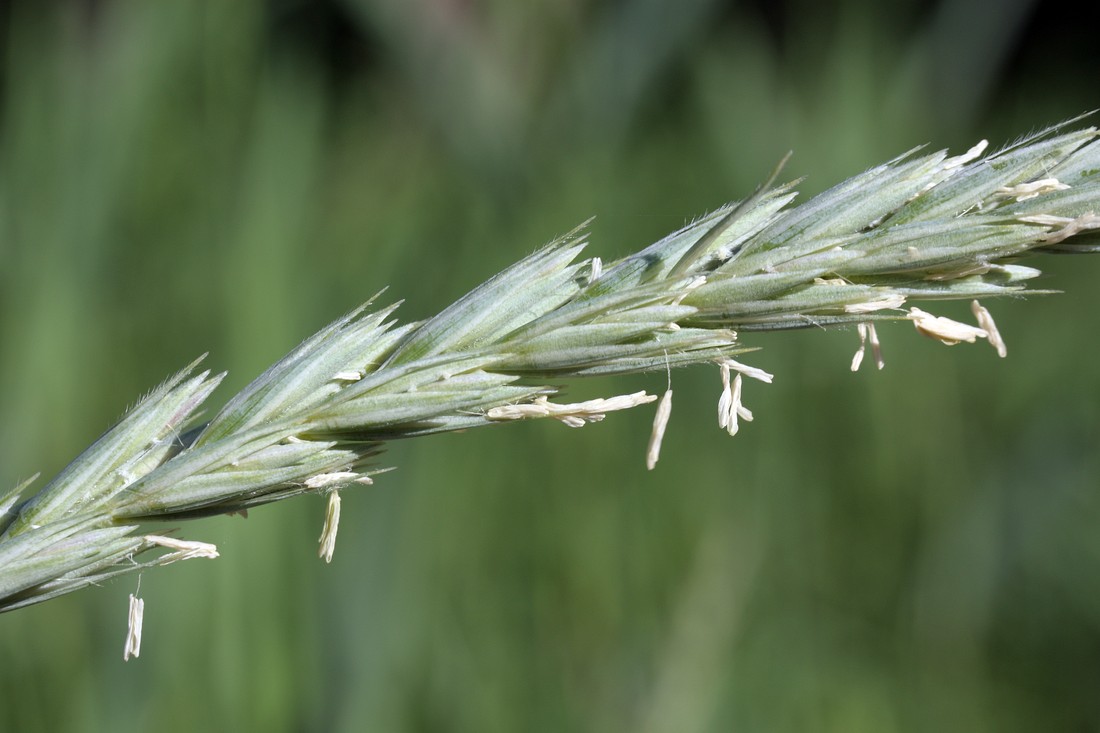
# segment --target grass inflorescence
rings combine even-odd
[[[868,346],[879,369],[884,364],[875,323],[908,319],[919,332],[948,344],[986,339],[1003,357],[1007,351],[990,314],[977,299],[1022,293],[1039,271],[1018,261],[1032,252],[1100,252],[1100,145],[1095,128],[1067,131],[1058,125],[988,155],[984,141],[962,155],[908,153],[854,177],[797,206],[791,185],[763,186],[749,198],[706,215],[636,254],[605,265],[599,257],[581,258],[587,243],[580,227],[501,272],[428,321],[401,324],[393,317],[397,306],[375,307],[374,299],[316,333],[256,379],[204,425],[198,411],[224,377],[191,365],[155,389],[60,474],[33,493],[26,481],[0,500],[0,612],[26,606],[123,574],[183,559],[218,556],[214,545],[143,532],[150,522],[247,511],[254,506],[306,493],[330,496],[318,554],[331,560],[339,520],[341,491],[386,470],[373,463],[385,441],[545,417],[576,428],[658,398],[642,392],[568,404],[556,399],[563,379],[649,371],[700,363],[717,364],[722,380],[717,423],[733,435],[752,414],[741,401],[744,377],[770,382],[771,375],[733,358],[752,349],[738,335],[750,331],[855,324],[861,341],[850,368],[859,369]],[[934,316],[911,302],[971,299],[974,325]],[[645,462],[654,467],[671,404],[671,388],[660,401]],[[140,633],[127,643],[127,656],[140,650]]]

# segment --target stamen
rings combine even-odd
[[[137,598],[134,594],[129,594],[128,626],[124,649],[124,661],[128,661],[131,656],[138,658],[140,653],[144,606],[144,599]]]
[[[1095,229],[1100,229],[1100,216],[1091,211],[1074,218],[1044,214],[1020,217],[1020,221],[1048,226],[1061,226],[1062,228],[1044,235],[1040,240],[1047,244],[1056,244],[1083,231]]]
[[[589,284],[596,282],[602,275],[602,259],[599,257],[593,257],[590,261]]]
[[[609,398],[600,398],[578,403],[564,404],[551,403],[545,395],[541,395],[531,402],[515,405],[507,405],[490,408],[485,414],[486,418],[492,420],[514,420],[543,417],[553,417],[569,427],[582,427],[588,423],[602,421],[608,412],[627,409],[655,401],[657,397],[641,391],[633,394],[616,396]]]
[[[877,300],[858,303],[846,304],[843,309],[845,313],[854,314],[869,313],[889,309],[897,308],[904,304],[906,297],[899,294],[888,294]]]
[[[170,537],[154,535],[146,535],[143,539],[151,544],[175,551],[159,558],[158,562],[165,563],[197,558],[204,558],[213,559],[219,556],[216,545],[199,541],[182,540]]]
[[[882,370],[885,365],[881,350],[881,346],[874,323],[867,323],[866,326],[873,356],[875,360],[877,369]]]
[[[1018,202],[1027,200],[1049,192],[1069,189],[1070,186],[1059,181],[1055,178],[1046,178],[1009,187],[1000,187],[995,191],[995,195],[1004,198],[1014,198]]]
[[[307,488],[316,489],[334,485],[343,485],[358,480],[360,474],[349,471],[338,471],[327,473],[319,474],[305,480],[304,484]]]
[[[320,545],[318,554],[327,564],[331,562],[334,552],[340,517],[341,500],[338,489],[330,492],[321,536],[319,538]]]
[[[998,330],[990,312],[984,307],[980,305],[979,301],[974,300],[971,305],[971,309],[982,329],[986,331],[989,342],[994,347],[1001,358],[1007,357],[1007,347]]]
[[[731,398],[728,420],[726,427],[727,431],[730,436],[735,436],[739,430],[738,417],[744,417],[744,409],[741,403],[741,397],[743,381],[742,373],[737,373],[733,379]],[[751,421],[752,416],[750,411],[746,419]]]
[[[746,376],[770,384],[773,380],[775,376],[759,368],[746,365],[729,358],[721,360],[721,363],[729,368]]]
[[[670,415],[672,403],[672,389],[667,389],[658,403],[651,434],[646,453],[646,465],[648,470],[653,470],[658,460],[662,441]]]
[[[718,423],[720,428],[725,429],[729,423],[732,401],[732,394],[730,380],[730,366],[724,362],[720,364],[720,371],[722,383],[722,390],[718,404]]]
[[[947,345],[954,345],[961,342],[974,343],[977,338],[987,338],[989,334],[984,330],[943,317],[938,317],[912,306],[908,318],[913,321],[916,329],[922,334],[938,340]]]
[[[860,323],[856,325],[860,341],[859,347],[853,357],[850,368],[852,372],[857,372],[862,363],[865,353],[866,344],[868,333],[867,328],[868,324],[864,323]]]
[[[943,170],[951,170],[959,168],[971,161],[981,156],[988,145],[988,140],[982,139],[965,153],[957,156],[946,159],[943,164]]]

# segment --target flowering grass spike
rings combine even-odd
[[[985,339],[1004,357],[1005,346],[982,300],[1021,292],[1040,271],[1019,262],[1031,252],[1100,252],[1100,145],[1095,128],[1067,131],[1058,125],[986,156],[985,141],[961,156],[909,153],[870,169],[797,206],[790,185],[765,185],[745,201],[719,209],[631,256],[613,262],[581,257],[587,243],[581,227],[504,270],[428,321],[400,324],[393,317],[397,304],[375,309],[373,300],[317,332],[252,382],[206,424],[195,422],[199,409],[224,377],[190,366],[153,391],[56,477],[32,493],[26,481],[0,499],[0,612],[26,606],[120,575],[185,559],[218,557],[214,545],[141,531],[147,523],[245,511],[258,505],[308,493],[329,497],[319,553],[327,562],[333,557],[342,491],[385,470],[373,464],[385,441],[546,417],[577,428],[658,399],[644,392],[573,403],[552,400],[564,379],[668,369],[698,363],[718,364],[722,382],[718,423],[732,435],[754,415],[741,403],[745,377],[771,383],[772,375],[732,358],[753,349],[741,337],[748,332],[805,327],[855,326],[861,342],[850,369],[859,369],[868,342],[877,368],[884,366],[876,327],[886,320],[909,320],[919,332],[949,345]],[[973,301],[974,326],[939,317],[912,303],[952,299]],[[645,463],[655,467],[671,407],[671,383],[658,405]],[[139,654],[143,600],[132,599],[126,656]]]

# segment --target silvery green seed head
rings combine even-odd
[[[718,426],[733,435],[754,415],[742,402],[746,378],[771,383],[772,375],[733,358],[756,348],[745,333],[789,328],[855,325],[860,341],[850,369],[859,369],[868,343],[877,367],[883,367],[878,322],[908,319],[919,333],[947,344],[987,340],[1003,357],[1007,352],[989,310],[976,300],[1021,293],[1040,272],[1017,261],[1031,252],[1100,252],[1100,145],[1094,128],[1064,132],[1059,125],[989,154],[984,140],[960,156],[911,151],[798,204],[792,187],[770,181],[744,200],[710,213],[639,252],[614,262],[583,256],[587,244],[583,226],[527,256],[425,322],[398,324],[395,305],[374,309],[373,299],[310,337],[233,398],[203,426],[198,411],[223,377],[188,368],[152,392],[62,472],[28,497],[29,481],[0,499],[0,611],[28,605],[144,567],[218,554],[212,544],[143,532],[140,523],[228,513],[303,494],[327,495],[329,501],[319,554],[332,560],[342,488],[370,484],[385,441],[545,417],[577,429],[657,399],[643,392],[578,402],[554,399],[564,379],[659,370],[669,375],[645,459],[654,468],[671,409],[671,368],[693,364],[719,365]],[[914,302],[971,299],[975,324],[948,320]],[[133,605],[127,655],[140,649],[140,606]]]

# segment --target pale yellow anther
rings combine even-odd
[[[881,350],[881,344],[877,335],[876,329],[873,323],[867,323],[866,326],[868,334],[868,338],[872,349],[872,355],[875,361],[877,369],[882,370],[885,365]]]
[[[971,310],[982,329],[986,331],[989,342],[994,347],[1001,358],[1007,357],[1007,347],[1000,334],[992,317],[991,313],[976,300],[971,303]]]
[[[1044,235],[1041,240],[1049,245],[1059,243],[1083,231],[1100,229],[1100,216],[1093,212],[1087,212],[1077,217],[1067,217],[1044,214],[1020,217],[1020,221],[1061,228]]]
[[[1055,178],[1046,178],[1027,183],[1023,183],[1008,187],[1001,187],[996,190],[995,195],[1004,198],[1013,198],[1018,202],[1030,199],[1049,192],[1068,189],[1071,187]]]
[[[319,547],[318,556],[324,559],[326,563],[330,563],[333,557],[340,519],[341,499],[338,490],[332,490],[329,495],[321,537],[319,537]]]
[[[124,661],[128,661],[130,657],[139,657],[141,644],[144,606],[144,600],[136,597],[133,593],[129,595],[128,626],[124,649]]]
[[[672,398],[672,390],[668,389],[662,396],[658,404],[646,453],[646,465],[648,470],[653,470],[659,458],[660,450],[668,420],[671,412]]]
[[[726,426],[727,431],[730,436],[735,436],[739,429],[739,423],[738,418],[743,415],[744,408],[741,402],[741,398],[743,385],[743,378],[741,373],[737,373],[733,378],[729,408],[729,413]],[[749,420],[751,420],[751,413],[749,413]]]
[[[855,314],[870,313],[882,310],[897,308],[904,304],[906,299],[903,295],[897,294],[888,294],[881,298],[876,300],[858,303],[846,304],[844,307],[844,313]]]
[[[590,269],[588,282],[591,284],[599,280],[602,275],[602,259],[599,257],[593,257],[590,261]]]
[[[339,471],[327,473],[319,474],[306,479],[304,483],[307,488],[316,489],[337,485],[343,485],[357,481],[360,477],[359,473],[348,471]]]
[[[641,391],[636,393],[608,398],[600,398],[577,403],[565,404],[551,403],[545,395],[538,396],[533,402],[514,405],[507,405],[491,408],[485,412],[486,418],[492,420],[514,420],[543,417],[551,417],[570,427],[582,427],[588,423],[602,421],[608,412],[627,409],[655,401],[657,397]]]
[[[853,372],[857,372],[861,365],[865,355],[867,336],[867,323],[860,323],[856,325],[860,341],[860,345],[854,355],[849,369]]]
[[[745,376],[751,378],[770,384],[773,380],[775,376],[762,369],[743,364],[727,357],[719,363]]]
[[[165,563],[197,558],[215,559],[219,556],[216,545],[199,541],[182,540],[171,537],[154,535],[147,535],[142,538],[153,545],[171,550],[172,552],[160,558],[158,562]]]
[[[730,367],[723,362],[720,366],[720,373],[722,384],[722,388],[718,404],[718,421],[719,427],[724,429],[728,426],[730,411],[730,407],[732,403],[732,395],[730,377]]]
[[[952,170],[960,168],[964,165],[980,157],[988,146],[988,140],[982,139],[965,153],[957,156],[946,159],[943,164],[943,170]]]
[[[954,345],[961,342],[974,343],[977,338],[987,338],[988,334],[985,330],[943,317],[938,317],[912,306],[908,317],[913,323],[918,332],[938,340],[947,345]]]

